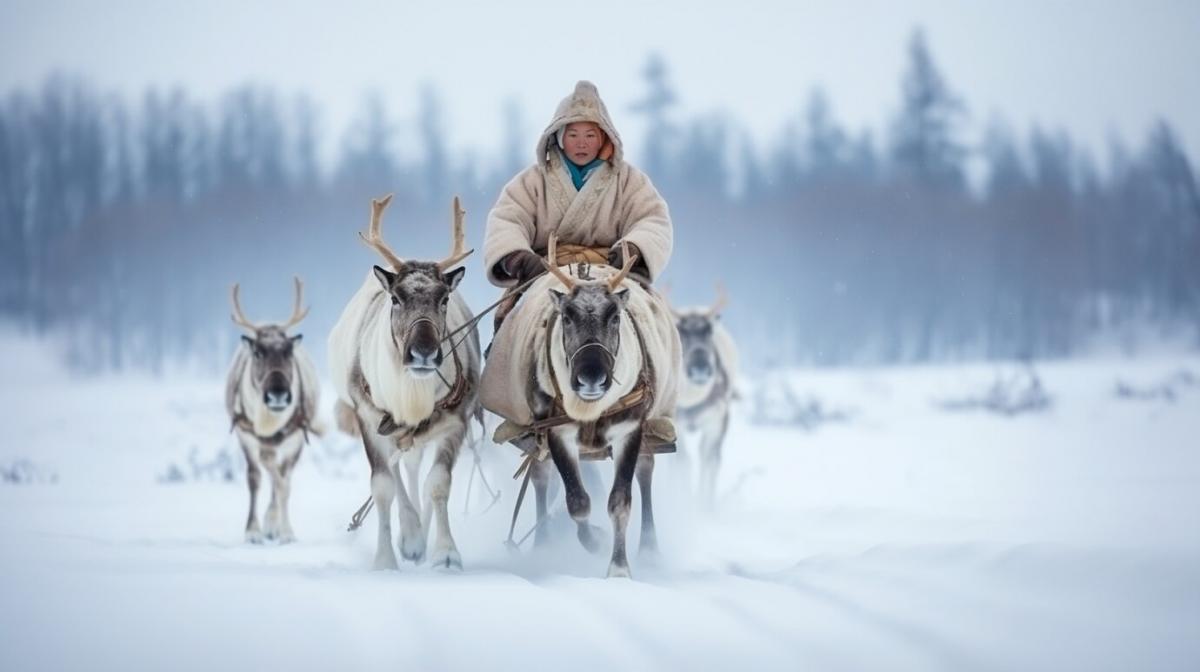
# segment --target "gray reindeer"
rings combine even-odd
[[[288,335],[286,331],[304,319],[308,309],[302,309],[302,282],[298,276],[295,280],[295,303],[291,317],[283,324],[253,323],[245,317],[239,301],[239,284],[232,287],[233,321],[248,332],[234,358],[227,377],[226,405],[232,424],[246,458],[250,503],[244,538],[251,543],[261,543],[264,538],[287,543],[295,539],[288,512],[292,473],[310,431],[320,434],[322,429],[315,422],[319,388],[315,367],[301,344],[301,335]],[[272,495],[265,517],[265,527],[260,529],[256,509],[261,473],[265,468],[272,481]]]
[[[419,563],[426,557],[427,533],[432,517],[436,516],[436,534],[430,559],[433,566],[462,569],[462,560],[450,530],[447,507],[453,468],[466,436],[470,416],[482,419],[477,397],[480,366],[479,337],[475,327],[445,343],[447,337],[472,319],[471,311],[456,289],[466,268],[452,268],[472,252],[464,249],[463,212],[456,197],[453,204],[453,251],[441,262],[402,260],[384,242],[381,230],[383,213],[391,201],[391,196],[373,201],[369,233],[362,240],[383,257],[389,267],[374,266],[330,333],[328,345],[332,379],[339,398],[335,408],[339,429],[362,438],[371,469],[371,490],[379,524],[374,570],[398,569],[391,533],[391,503],[397,499],[401,529],[399,548],[402,558]],[[425,482],[426,502],[421,503],[418,479],[422,458],[431,446],[434,460]],[[407,471],[407,488],[400,472],[400,461]]]
[[[577,535],[582,545],[593,553],[601,550],[597,529],[589,523],[591,499],[583,484],[579,461],[612,452],[616,473],[606,506],[613,526],[612,551],[607,574],[610,578],[631,576],[626,550],[626,531],[631,507],[633,478],[637,477],[642,498],[641,555],[658,553],[651,497],[654,454],[647,444],[651,424],[666,422],[675,407],[679,340],[665,303],[627,276],[637,258],[626,250],[622,269],[605,266],[575,269],[583,278],[573,277],[552,261],[542,261],[549,273],[537,281],[527,293],[524,305],[510,317],[529,337],[531,347],[522,358],[524,391],[532,410],[538,445],[531,446],[528,460],[535,489],[538,521],[545,520],[552,464],[562,478],[568,512],[577,525]],[[556,239],[551,237],[547,259],[556,261]],[[539,525],[534,544],[545,541],[543,528]]]
[[[735,397],[735,384],[738,371],[738,354],[734,341],[719,319],[721,312],[729,301],[722,286],[718,285],[716,302],[710,306],[691,307],[672,310],[681,341],[683,356],[680,361],[681,371],[676,421],[680,431],[681,461],[686,467],[692,448],[684,439],[684,432],[699,433],[698,451],[699,467],[699,494],[704,505],[711,507],[715,503],[717,475],[720,467],[722,447],[728,427],[731,403]]]

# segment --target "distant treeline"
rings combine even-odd
[[[671,206],[677,246],[667,273],[675,296],[692,303],[708,300],[715,279],[721,278],[733,299],[726,317],[752,365],[923,361],[953,358],[1059,357],[1075,354],[1101,336],[1196,338],[1200,330],[1200,186],[1177,133],[1163,120],[1132,148],[1113,140],[1101,163],[1066,132],[1036,129],[1020,133],[997,122],[985,128],[983,143],[968,143],[969,108],[943,79],[919,32],[910,43],[896,118],[881,132],[847,130],[819,90],[764,150],[756,147],[739,121],[721,115],[680,119],[666,61],[653,55],[643,71],[646,94],[634,110],[613,110],[620,123],[646,123],[648,142],[635,153]],[[521,133],[520,109],[497,106],[507,130],[498,156],[454,156],[447,148],[443,109],[432,86],[419,92],[413,126],[420,144],[408,155],[396,150],[397,121],[373,98],[341,140],[334,165],[318,160],[322,129],[317,103],[260,86],[236,88],[214,104],[200,103],[181,90],[150,90],[137,102],[106,93],[78,77],[54,76],[32,91],[12,91],[0,98],[0,314],[35,333],[59,339],[69,363],[84,371],[135,368],[157,370],[180,360],[220,368],[236,342],[228,318],[228,285],[241,279],[252,319],[286,315],[292,274],[304,275],[313,312],[304,328],[321,358],[323,337],[373,261],[353,236],[365,224],[369,197],[397,192],[386,230],[402,256],[441,257],[449,247],[449,197],[458,192],[466,201],[470,241],[479,248],[485,215],[505,182],[532,160],[532,140]],[[493,298],[473,257],[466,292],[476,308]],[[985,177],[969,183],[968,165]]]

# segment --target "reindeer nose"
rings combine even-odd
[[[687,374],[689,379],[694,382],[703,382],[708,380],[713,374],[713,370],[711,366],[707,364],[692,364],[687,369]]]
[[[591,400],[601,397],[606,392],[609,385],[610,378],[607,373],[602,372],[596,372],[580,373],[575,378],[575,385],[577,394],[584,399]]]
[[[439,348],[435,347],[429,348],[414,346],[409,349],[410,364],[413,368],[424,369],[436,368],[441,365],[442,356]]]
[[[291,391],[286,389],[270,389],[264,392],[264,402],[269,409],[274,410],[279,410],[287,407],[291,402]]]

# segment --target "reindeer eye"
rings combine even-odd
[[[392,305],[397,306],[400,304],[398,297],[394,295],[390,295]]]

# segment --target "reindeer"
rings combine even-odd
[[[653,557],[658,551],[651,496],[654,455],[644,442],[648,424],[669,415],[675,405],[676,361],[679,356],[679,340],[664,304],[640,285],[626,279],[637,258],[624,249],[624,266],[618,270],[603,266],[592,268],[580,263],[576,279],[556,265],[556,238],[551,236],[545,268],[551,273],[531,288],[520,319],[545,320],[545,328],[538,328],[528,365],[526,394],[532,408],[538,444],[532,455],[547,451],[563,482],[569,515],[576,522],[578,540],[590,552],[599,552],[598,530],[589,524],[590,498],[582,482],[579,461],[582,453],[611,452],[615,465],[615,476],[607,507],[613,527],[612,553],[607,573],[608,577],[631,577],[626,550],[626,530],[631,508],[632,481],[636,473],[642,500],[641,554]],[[545,519],[551,474],[549,461],[535,459],[531,467],[539,522]],[[535,544],[542,542],[543,530],[539,525]],[[592,272],[607,276],[593,279]]]
[[[436,533],[431,560],[433,566],[462,569],[462,560],[450,531],[447,508],[452,472],[472,415],[483,422],[477,395],[480,366],[478,331],[472,326],[465,335],[447,339],[473,317],[457,288],[466,268],[453,268],[474,250],[464,250],[463,211],[456,196],[453,203],[453,249],[449,257],[439,262],[400,259],[384,241],[381,231],[383,213],[391,202],[392,195],[373,201],[369,233],[359,237],[384,258],[388,268],[375,265],[334,326],[328,341],[332,378],[339,398],[335,410],[341,430],[361,437],[371,469],[371,491],[379,522],[374,570],[399,569],[392,543],[390,515],[392,499],[398,499],[401,530],[399,548],[402,558],[418,563],[425,559],[428,526],[436,513]],[[434,446],[433,463],[425,482],[426,501],[422,507],[417,478],[427,446]],[[402,460],[407,472],[407,489],[398,469]]]
[[[688,432],[699,432],[699,495],[706,506],[712,506],[715,500],[716,478],[720,466],[722,445],[727,430],[731,403],[734,398],[738,361],[738,354],[732,338],[718,319],[729,299],[719,284],[716,301],[712,306],[680,309],[671,308],[682,344],[681,377],[676,414],[681,429]]]
[[[309,431],[319,434],[323,431],[314,421],[318,401],[319,385],[315,367],[300,343],[302,335],[288,336],[287,331],[304,319],[308,311],[302,308],[302,281],[295,277],[295,302],[291,318],[281,324],[259,324],[247,320],[240,304],[238,283],[232,286],[233,322],[248,332],[234,358],[227,378],[226,407],[246,458],[250,503],[244,538],[251,543],[261,543],[265,537],[287,543],[295,540],[288,512],[291,473],[299,458]],[[264,467],[271,477],[272,494],[265,518],[265,529],[260,530],[256,509],[261,472]]]

